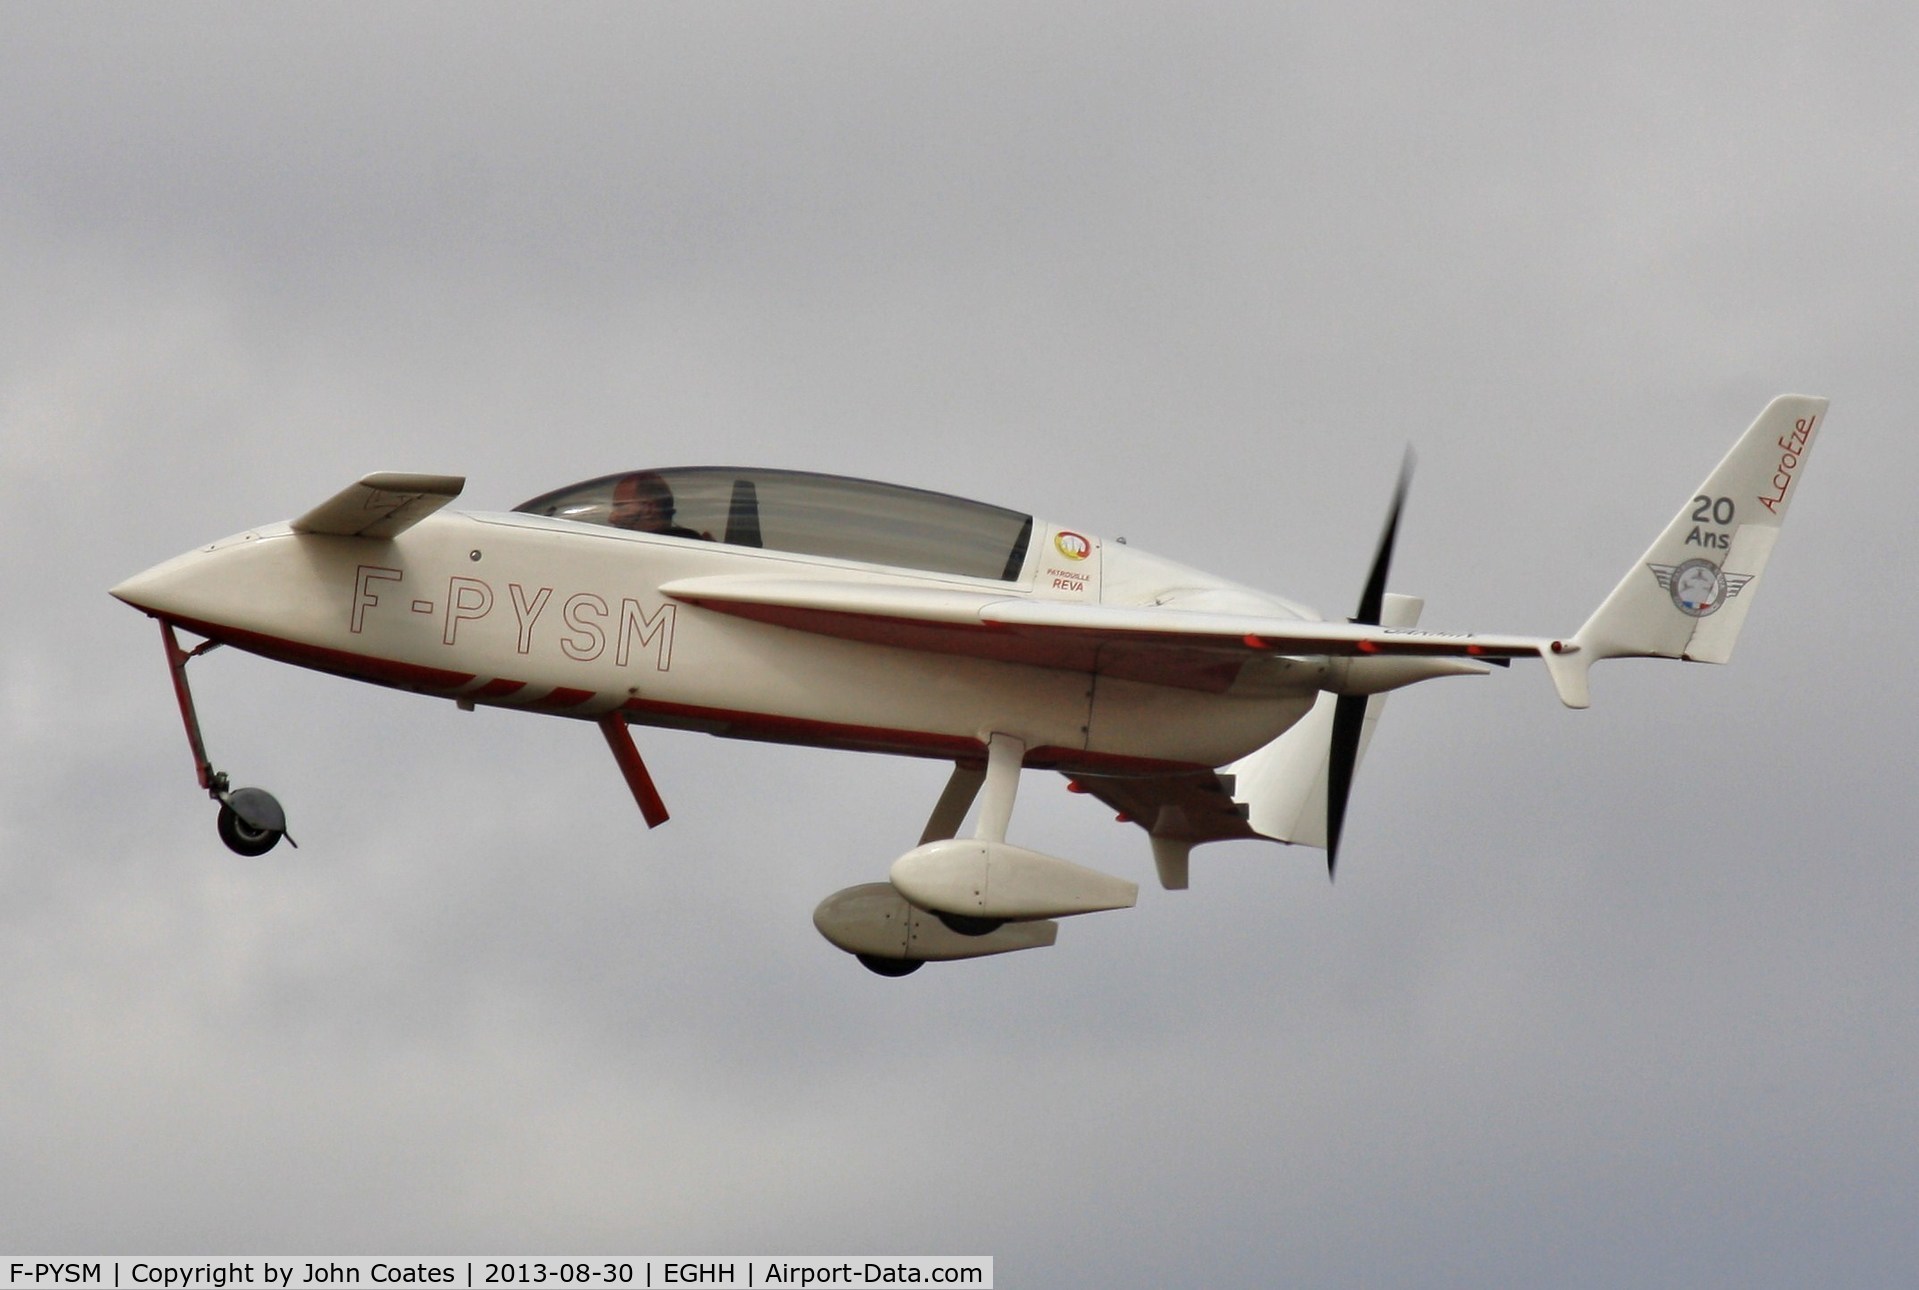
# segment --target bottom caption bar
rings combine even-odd
[[[294,1290],[325,1286],[446,1287],[451,1290],[525,1290],[529,1287],[585,1287],[642,1290],[674,1286],[810,1288],[819,1287],[938,1286],[994,1290],[994,1259],[989,1256],[862,1256],[544,1257],[535,1258],[316,1256],[176,1257],[33,1257],[0,1255],[3,1290],[223,1290],[233,1286]]]

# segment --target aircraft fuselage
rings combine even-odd
[[[617,709],[633,723],[694,729],[727,736],[949,758],[977,757],[991,731],[1018,733],[1031,766],[1115,773],[1220,765],[1272,741],[1311,707],[1314,689],[1228,680],[1214,693],[1081,670],[939,652],[800,631],[680,601],[660,587],[687,579],[752,573],[922,589],[980,589],[979,581],[901,570],[859,568],[802,556],[520,515],[442,513],[388,540],[293,532],[285,523],[248,531],[171,560],[115,588],[118,597],[195,634],[277,660],[460,701],[595,720]],[[1106,548],[1109,581],[1130,553]],[[998,582],[999,595],[1032,594]]]

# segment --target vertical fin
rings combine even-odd
[[[1150,833],[1150,842],[1159,881],[1164,890],[1186,890],[1190,882],[1190,858],[1194,843],[1190,838],[1156,832]],[[1175,807],[1162,808],[1162,823],[1169,812],[1179,817],[1176,827],[1185,825],[1184,816]]]
[[[1616,657],[1664,657],[1714,663],[1728,662],[1752,602],[1829,402],[1822,398],[1783,394],[1768,405],[1578,632],[1546,660],[1562,698],[1570,706],[1584,706],[1584,670],[1600,659]]]

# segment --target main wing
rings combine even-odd
[[[1484,671],[1482,664],[1551,653],[1556,642],[1541,638],[1424,632],[1408,626],[1331,623],[1274,616],[1048,601],[966,590],[723,574],[668,582],[660,590],[685,603],[765,623],[868,643],[1083,671],[1214,692],[1230,687],[1247,663],[1260,658],[1294,656],[1335,661],[1315,688],[1366,695],[1436,675]],[[1324,846],[1323,765],[1333,697],[1323,693],[1312,715],[1259,755],[1304,758],[1280,777],[1305,788],[1276,805],[1254,787],[1242,795],[1233,772],[1243,766],[1258,786],[1272,779],[1271,767],[1248,760],[1231,768],[1142,776],[1072,775],[1070,786],[1099,800],[1148,832],[1163,885],[1185,887],[1190,850],[1201,843],[1234,839],[1264,839]]]
[[[748,619],[844,639],[1069,670],[1088,671],[1206,691],[1225,690],[1245,662],[1261,657],[1306,656],[1380,660],[1375,681],[1358,684],[1352,692],[1367,693],[1395,686],[1389,660],[1444,659],[1499,661],[1550,654],[1558,643],[1542,638],[1442,633],[1360,624],[1322,622],[1273,616],[1038,600],[990,592],[749,575],[721,575],[675,580],[660,589],[676,600]],[[1412,680],[1438,673],[1424,668]]]

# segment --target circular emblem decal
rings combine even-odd
[[[1070,560],[1084,560],[1091,554],[1092,544],[1088,538],[1076,533],[1062,530],[1055,535],[1054,544],[1061,555]]]
[[[1669,578],[1669,592],[1674,605],[1684,613],[1697,618],[1708,616],[1717,610],[1726,598],[1728,581],[1717,565],[1706,559],[1695,558],[1684,562],[1674,568]]]

